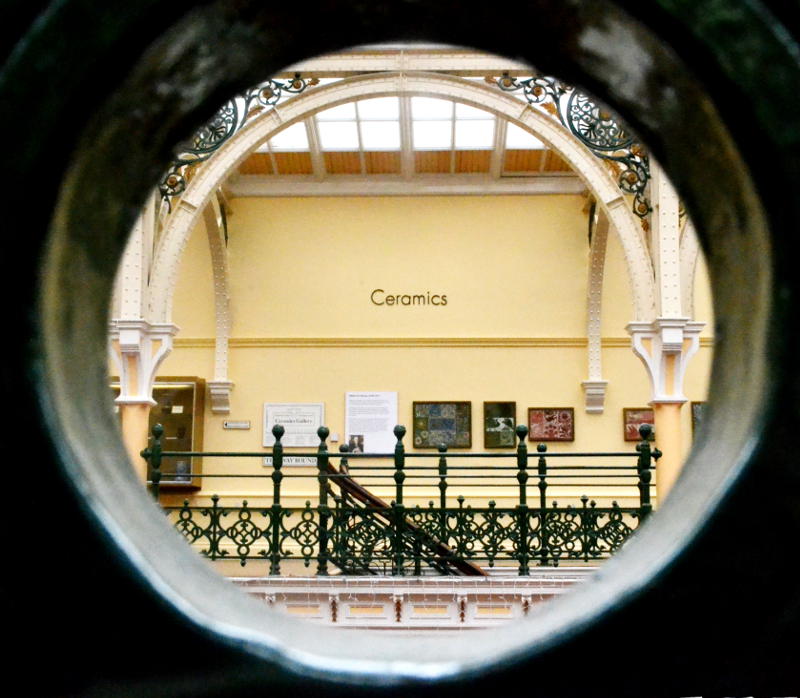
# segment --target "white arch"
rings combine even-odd
[[[655,312],[655,293],[652,266],[638,223],[616,183],[603,163],[550,117],[540,111],[493,87],[448,75],[424,73],[384,73],[350,78],[305,92],[254,118],[230,139],[199,171],[189,184],[167,225],[157,250],[152,271],[149,307],[151,317],[163,322],[170,319],[172,298],[181,254],[195,222],[215,190],[257,146],[283,128],[331,106],[370,97],[398,95],[421,95],[450,99],[492,112],[517,124],[534,135],[559,154],[574,170],[593,194],[619,236],[624,254],[632,288],[635,321],[652,320]]]

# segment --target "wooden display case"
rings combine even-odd
[[[205,391],[205,380],[201,378],[180,376],[174,377],[158,377],[153,388],[153,398],[157,404],[150,410],[148,432],[149,436],[148,443],[152,443],[152,427],[159,422],[164,428],[162,447],[164,451],[201,451],[203,447],[203,434]],[[162,478],[160,484],[162,491],[193,491],[201,488],[201,478],[195,476],[202,474],[202,457],[163,457],[161,467]],[[119,383],[112,380],[112,389],[115,399],[119,394]]]

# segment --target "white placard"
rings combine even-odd
[[[396,442],[393,430],[397,423],[398,405],[398,392],[346,392],[345,443],[349,445],[352,452],[367,452],[372,453],[393,452]]]
[[[251,423],[249,420],[243,421],[238,421],[224,420],[223,423],[223,429],[234,430],[249,430],[251,427]]]
[[[324,403],[264,403],[263,446],[268,447],[274,446],[274,437],[271,431],[274,424],[281,424],[286,431],[280,442],[286,447],[312,447],[316,448],[319,444],[319,438],[316,433],[319,427],[323,425],[324,419]]]

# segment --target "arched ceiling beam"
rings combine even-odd
[[[515,123],[538,138],[560,155],[582,179],[608,217],[620,238],[631,283],[635,320],[651,320],[655,311],[655,294],[652,265],[638,224],[613,178],[601,162],[548,115],[486,85],[448,75],[421,73],[388,73],[350,78],[310,90],[284,102],[254,118],[232,137],[194,176],[169,220],[156,256],[151,279],[151,310],[154,317],[165,319],[171,317],[171,303],[181,252],[200,212],[213,193],[236,169],[252,150],[283,128],[330,107],[364,98],[397,95],[420,95],[453,100],[492,112]]]
[[[682,304],[684,313],[690,318],[694,318],[694,294],[696,270],[700,252],[699,242],[692,222],[687,216],[681,233],[680,246],[680,253]]]

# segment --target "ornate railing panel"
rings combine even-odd
[[[174,527],[203,555],[213,560],[266,561],[271,575],[280,575],[283,561],[298,561],[321,576],[329,573],[331,565],[345,574],[437,575],[482,573],[482,567],[515,566],[520,575],[527,575],[532,565],[554,566],[571,561],[590,562],[607,558],[625,543],[651,511],[650,484],[655,461],[661,454],[650,446],[651,426],[643,425],[636,453],[590,454],[547,454],[543,443],[530,455],[525,442],[527,428],[517,426],[518,445],[515,454],[448,454],[444,445],[439,450],[438,465],[406,467],[406,459],[432,457],[427,454],[406,454],[402,444],[405,428],[396,427],[397,445],[393,454],[351,454],[341,447],[339,470],[331,465],[326,443],[328,429],[319,428],[320,446],[315,454],[302,454],[316,459],[319,500],[301,507],[287,507],[281,503],[283,448],[281,442],[283,428],[278,425],[273,430],[276,440],[272,453],[272,504],[262,506],[220,504],[220,497],[213,494],[209,505],[193,505],[186,499],[181,506],[163,507]],[[493,466],[486,475],[505,482],[515,495],[514,503],[499,507],[494,500],[472,507],[460,494],[454,507],[446,501],[448,486],[470,486],[464,478],[475,477],[475,466],[449,466],[447,459],[466,458],[515,458],[514,466]],[[638,495],[636,506],[599,506],[584,494],[577,504],[560,505],[545,496],[549,482],[573,483],[576,477],[582,478],[579,487],[622,477]],[[190,455],[237,457],[263,454],[206,454],[161,452],[162,429],[154,428],[154,445],[142,452],[153,468],[152,490],[157,498],[160,486],[160,461],[163,456]],[[362,470],[394,490],[394,500],[388,505],[353,480],[352,470]],[[439,488],[440,502],[406,507],[403,503],[406,488],[423,487],[427,477],[429,489]],[[376,475],[377,468],[351,466],[347,461],[362,458],[391,458],[394,464]],[[635,465],[586,465],[585,458],[636,458]],[[580,465],[552,465],[547,461],[565,457],[582,460]],[[528,506],[528,487],[538,490],[538,506]],[[528,470],[529,458],[536,458],[535,483]]]

